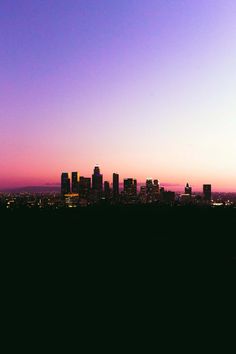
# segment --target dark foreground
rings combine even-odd
[[[14,325],[17,330],[22,329],[24,336],[19,335],[18,346],[23,337],[23,347],[32,337],[36,348],[44,340],[51,341],[52,350],[64,340],[66,352],[73,337],[78,347],[84,339],[87,348],[94,346],[110,349],[119,345],[126,348],[128,344],[123,344],[123,340],[132,342],[129,347],[133,349],[133,345],[143,340],[145,350],[152,337],[157,348],[163,339],[165,349],[170,345],[178,343],[173,334],[180,340],[182,348],[187,338],[195,333],[195,337],[189,348],[195,347],[201,335],[209,338],[209,323],[214,322],[218,326],[220,314],[228,313],[232,319],[232,309],[227,307],[230,297],[234,295],[236,252],[236,209],[207,209],[140,207],[129,207],[73,209],[56,211],[36,210],[0,211],[1,232],[2,288],[6,298],[2,302],[7,311],[13,311],[14,317],[8,314],[9,328]],[[146,328],[148,337],[142,338]],[[212,341],[217,339],[214,331]],[[225,320],[220,324],[230,323]],[[67,330],[70,334],[65,338]],[[108,337],[113,344],[109,344]]]
[[[164,269],[180,267],[201,268],[215,266],[236,265],[236,209],[224,208],[157,207],[153,206],[143,206],[109,207],[104,206],[78,209],[52,210],[0,210],[0,217],[2,228],[1,237],[18,257],[22,256],[32,261],[36,259],[42,262],[42,266],[48,262],[57,262],[59,267],[64,261],[66,267],[70,262],[80,263],[81,267],[112,268],[138,267]]]
[[[120,340],[120,330],[127,328],[127,337],[133,324],[145,327],[152,317],[155,324],[159,323],[164,332],[176,317],[177,323],[175,329],[179,328],[179,320],[183,318],[183,313],[187,314],[186,326],[198,316],[202,327],[206,315],[212,307],[214,319],[218,317],[220,305],[226,306],[229,301],[229,296],[234,293],[236,254],[236,209],[201,209],[154,207],[136,207],[93,208],[61,210],[56,211],[36,210],[0,211],[1,231],[2,290],[6,297],[4,304],[9,303],[19,321],[17,328],[22,328],[22,319],[27,318],[29,325],[36,322],[43,324],[38,333],[46,328],[51,338],[51,328],[64,328],[70,326],[77,339],[79,322],[89,339],[87,343],[91,343],[91,331],[93,327],[96,334],[100,328],[105,337],[117,334],[118,339],[114,339],[114,343]],[[156,337],[156,324],[153,328]],[[32,325],[31,333],[36,331]],[[140,320],[147,316],[148,320]],[[106,326],[101,325],[105,320]]]

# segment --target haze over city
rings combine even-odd
[[[85,0],[59,0],[55,1],[23,0],[10,1],[2,0],[0,6],[0,144],[1,151],[0,166],[0,189],[21,186],[59,184],[61,171],[78,171],[83,175],[91,175],[93,166],[99,163],[105,179],[111,181],[112,173],[117,171],[122,179],[132,177],[143,183],[147,177],[157,178],[161,183],[172,185],[174,190],[181,189],[188,181],[196,191],[201,189],[204,183],[212,184],[214,191],[227,191],[236,192],[236,142],[235,138],[236,124],[236,72],[235,68],[236,46],[236,0],[230,0]]]

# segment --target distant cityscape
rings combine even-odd
[[[60,192],[24,192],[0,193],[0,207],[11,209],[23,207],[30,208],[65,208],[86,207],[96,205],[142,205],[147,204],[177,206],[198,206],[221,207],[236,207],[236,193],[213,193],[211,184],[203,184],[201,193],[195,193],[188,181],[183,188],[183,193],[178,193],[174,191],[168,190],[161,186],[158,179],[147,178],[144,185],[138,185],[137,179],[129,177],[120,182],[120,177],[118,173],[113,173],[112,178],[112,184],[108,180],[103,181],[103,176],[97,164],[94,169],[91,177],[80,176],[78,172],[61,172],[61,185]]]
[[[78,176],[78,172],[71,172],[71,178],[68,172],[63,172],[61,175],[61,195],[64,199],[66,205],[77,205],[86,206],[90,204],[96,204],[103,201],[113,204],[121,203],[122,204],[139,204],[157,203],[174,204],[176,201],[176,192],[168,190],[160,186],[158,179],[147,179],[145,185],[141,186],[139,192],[137,188],[137,180],[134,178],[125,178],[123,181],[123,187],[120,191],[120,182],[118,173],[113,173],[111,186],[109,181],[103,181],[103,175],[101,174],[99,166],[95,166],[91,177]],[[184,193],[179,196],[179,200],[181,204],[198,203],[210,204],[212,201],[212,192],[210,184],[204,184],[202,196],[193,194],[192,187],[187,183],[184,189]]]

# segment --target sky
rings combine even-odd
[[[211,183],[215,191],[236,191],[236,0],[0,0],[0,189],[19,186],[40,185],[59,183],[61,171],[79,171],[80,175],[90,176],[95,164],[99,164],[105,179],[111,180],[112,172],[118,172],[121,179],[132,176],[142,182],[149,177],[171,185],[182,186],[188,181],[195,189],[200,189],[203,183]]]

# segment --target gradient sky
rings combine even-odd
[[[105,178],[110,179],[112,172],[119,172],[122,177],[135,177],[142,182],[148,177],[158,178],[160,182],[184,184],[188,181],[197,189],[204,183],[212,183],[214,190],[236,190],[236,0],[0,0],[0,188],[13,186],[34,185],[59,182],[61,171],[78,170],[81,175],[90,175],[94,165],[98,163]]]

